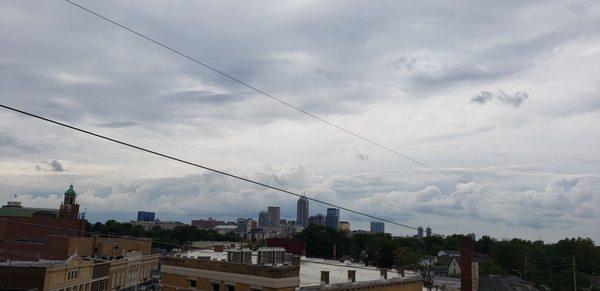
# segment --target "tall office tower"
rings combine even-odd
[[[258,221],[258,227],[262,228],[262,227],[270,225],[269,224],[269,213],[265,211],[261,211],[259,214]]]
[[[269,222],[269,226],[278,226],[280,222],[281,216],[281,212],[280,207],[269,206],[268,209]]]
[[[336,208],[329,208],[327,209],[326,220],[326,226],[333,229],[337,229],[339,223],[340,217],[340,210]]]
[[[296,225],[299,225],[305,227],[308,225],[309,209],[309,202],[307,198],[305,197],[300,197],[297,202],[297,214]]]
[[[308,224],[311,225],[309,224],[321,225],[325,225],[325,217],[321,214],[317,214],[314,216],[310,216],[308,220]]]
[[[385,229],[384,222],[371,222],[370,225],[370,231],[374,233],[385,233]]]
[[[155,219],[155,214],[154,212],[142,211],[138,211],[137,217],[137,221],[154,221]]]

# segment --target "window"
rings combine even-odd
[[[78,274],[78,270],[69,270],[67,275],[68,279],[72,279],[77,278]]]
[[[218,283],[211,283],[211,291],[219,291],[220,289],[220,284]]]
[[[233,285],[226,285],[226,291],[235,291],[235,286]]]
[[[187,286],[190,288],[196,288],[196,280],[194,279],[188,279],[187,282]]]

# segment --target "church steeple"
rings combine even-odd
[[[77,193],[74,190],[72,182],[69,188],[64,194],[64,200],[60,208],[59,217],[64,218],[77,219],[78,217],[79,206],[76,202]]]

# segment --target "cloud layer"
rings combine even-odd
[[[277,97],[418,160],[452,172],[468,183],[457,183],[303,115],[148,42],[60,2],[21,1],[0,3],[0,102],[206,165],[228,170],[327,200],[414,224],[429,224],[444,232],[490,232],[498,236],[553,237],[590,234],[586,228],[569,227],[475,191],[477,185],[563,218],[597,226],[600,162],[600,65],[600,5],[596,1],[511,3],[504,1],[482,3],[396,2],[296,2],[209,3],[146,1],[142,3],[117,1],[85,2],[90,8],[164,42]],[[130,217],[137,209],[156,210],[167,218],[252,216],[269,203],[279,203],[293,213],[293,202],[286,197],[83,136],[7,112],[0,112],[0,194],[5,200],[17,194],[28,203],[51,207],[72,180],[81,191],[80,200],[94,219]],[[355,216],[348,217],[356,227],[367,226],[366,222]]]

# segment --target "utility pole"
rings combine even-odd
[[[573,281],[573,287],[574,289],[572,290],[576,291],[577,290],[576,283],[576,272],[575,263],[575,259],[576,258],[572,257],[572,265]]]
[[[528,265],[527,256],[525,256],[524,259],[524,277],[527,282]]]

